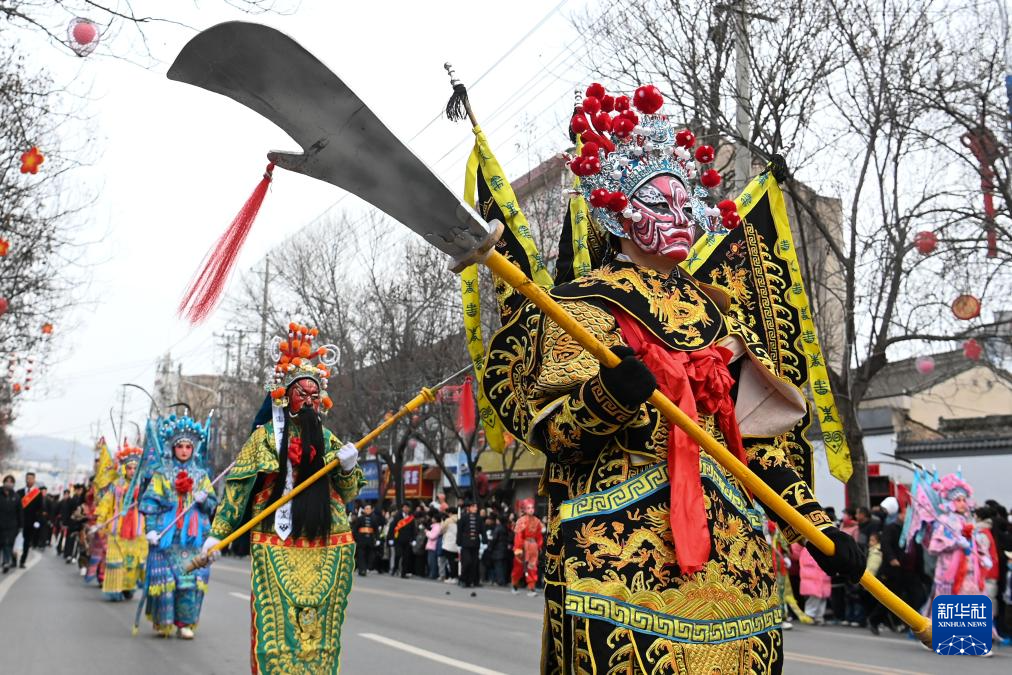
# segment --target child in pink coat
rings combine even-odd
[[[807,549],[801,547],[799,559],[800,565],[800,594],[806,596],[805,607],[805,614],[814,620],[816,624],[824,624],[824,616],[828,599],[831,594],[831,579],[819,566]]]

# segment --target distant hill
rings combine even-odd
[[[75,449],[75,442],[65,439],[36,435],[14,437],[17,450],[16,456],[20,459],[30,461],[51,462],[58,464],[66,463],[73,453],[75,463],[89,464],[93,456],[93,444],[78,441]]]

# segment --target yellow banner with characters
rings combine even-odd
[[[500,247],[505,249],[504,254],[518,264],[533,281],[544,288],[551,288],[552,279],[532,237],[530,227],[521,209],[517,198],[501,166],[491,150],[486,137],[479,127],[474,126],[475,142],[466,166],[464,192],[464,202],[473,205],[486,221],[498,220],[504,223],[505,230]],[[467,346],[479,384],[477,388],[478,413],[490,448],[501,453],[505,448],[504,428],[485,396],[480,383],[484,373],[484,357],[485,349],[481,326],[481,304],[478,265],[472,265],[461,273],[461,294]],[[499,297],[500,309],[504,314],[509,310],[503,308],[512,302],[508,288],[505,296]]]
[[[743,227],[724,234],[708,234],[697,241],[683,267],[698,278],[706,280],[707,272],[719,286],[719,268],[725,271],[732,260],[740,260],[744,250],[753,259],[750,265],[742,267],[742,275],[761,274],[763,278],[753,281],[763,289],[746,304],[754,305],[749,318],[755,318],[753,327],[761,337],[765,333],[772,355],[790,353],[779,361],[785,366],[782,374],[800,387],[809,387],[814,405],[811,416],[819,421],[831,475],[845,483],[852,474],[850,454],[831,387],[825,357],[819,341],[789,222],[783,193],[771,172],[767,170],[754,179],[736,200]],[[785,312],[778,312],[775,305],[779,302],[782,310],[784,301],[796,310],[796,318],[789,327],[780,323]],[[798,441],[808,446],[801,429]],[[801,370],[792,364],[805,364]]]

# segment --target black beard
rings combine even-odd
[[[279,471],[272,494],[272,502],[281,497],[286,479],[288,466],[288,442],[292,428],[297,427],[302,443],[302,454],[300,463],[293,467],[295,474],[294,486],[324,467],[323,455],[326,449],[321,418],[310,406],[306,405],[296,414],[286,414],[287,422],[283,433],[279,463]],[[314,539],[329,535],[331,522],[329,480],[325,477],[318,480],[297,496],[292,503],[293,535]],[[310,448],[316,448],[315,457]]]

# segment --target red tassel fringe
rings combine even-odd
[[[274,164],[270,163],[267,167],[263,177],[250,197],[212,250],[208,252],[202,265],[183,297],[178,308],[178,314],[194,325],[201,323],[211,312],[217,304],[223,291],[229,275],[262,204],[271,181]]]
[[[461,389],[458,408],[457,425],[460,431],[465,435],[470,434],[475,430],[476,424],[476,408],[471,377],[467,377]]]

